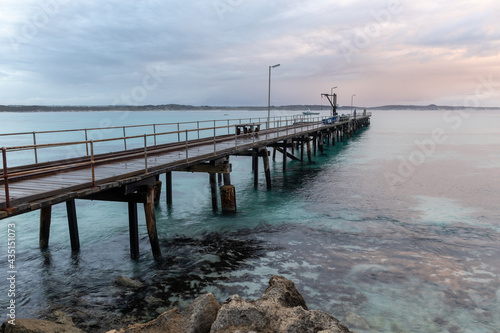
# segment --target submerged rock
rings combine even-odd
[[[145,286],[144,285],[144,284],[139,281],[134,280],[123,276],[117,276],[115,280],[115,283],[120,286],[127,288],[134,289],[139,289]]]
[[[369,330],[370,326],[367,320],[361,317],[357,314],[350,312],[346,314],[345,320],[346,324],[347,324],[352,327],[361,329],[365,330]]]

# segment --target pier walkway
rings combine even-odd
[[[154,203],[158,201],[161,187],[160,174],[166,174],[166,204],[172,204],[172,171],[208,172],[212,191],[212,203],[214,210],[218,209],[216,176],[224,179],[224,186],[220,188],[223,208],[229,211],[236,209],[235,189],[230,183],[231,165],[228,158],[232,155],[251,155],[255,184],[258,176],[258,158],[262,157],[266,178],[267,187],[271,188],[268,147],[274,148],[273,159],[278,151],[283,154],[283,171],[289,158],[304,160],[305,149],[310,161],[312,151],[322,150],[324,145],[347,139],[359,129],[370,124],[370,114],[363,114],[356,117],[314,118],[310,116],[265,118],[191,122],[171,124],[158,124],[74,130],[0,134],[0,140],[11,142],[24,142],[29,138],[32,144],[6,147],[2,148],[3,169],[0,169],[0,219],[40,209],[40,247],[48,246],[52,205],[66,202],[72,249],[76,251],[80,248],[74,199],[120,201],[129,203],[129,216],[131,256],[138,257],[137,203],[143,203],[146,216],[147,228],[155,258],[161,257],[156,230]],[[84,140],[59,142],[56,138],[73,137],[84,136]],[[300,159],[289,152],[300,148]],[[116,134],[106,139],[106,133]],[[144,134],[126,135],[131,132]],[[96,141],[87,139],[96,136]]]

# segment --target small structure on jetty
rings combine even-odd
[[[288,159],[303,161],[305,152],[309,161],[317,150],[322,152],[325,145],[334,145],[351,137],[357,130],[370,124],[370,112],[359,116],[316,118],[302,116],[265,118],[204,121],[71,130],[0,134],[11,137],[13,140],[31,138],[32,144],[2,148],[2,169],[0,169],[0,219],[40,209],[40,248],[46,248],[49,244],[52,205],[66,203],[71,246],[73,251],[78,251],[80,247],[75,199],[128,202],[131,258],[139,257],[138,204],[143,204],[146,218],[147,230],[154,258],[158,259],[162,257],[156,229],[155,204],[158,200],[162,184],[160,175],[165,174],[166,198],[167,205],[172,205],[172,172],[184,171],[208,173],[211,188],[212,208],[218,210],[218,181],[224,183],[219,192],[223,211],[232,212],[236,210],[236,193],[230,178],[231,169],[230,155],[251,156],[254,175],[254,185],[258,185],[259,157],[262,158],[267,188],[272,188],[268,147],[273,149],[271,158],[275,159],[277,151],[283,155],[282,169],[285,173]],[[40,138],[57,135],[63,137],[68,134],[73,138],[79,135],[83,139],[64,142],[56,141],[37,143]],[[34,163],[19,165],[9,162],[11,154],[23,154],[23,159],[31,158]],[[103,138],[103,131],[117,133],[113,137]],[[298,158],[294,154],[295,149],[301,150]],[[139,130],[146,134],[130,134]],[[90,137],[99,137],[95,141]]]

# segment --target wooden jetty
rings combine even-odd
[[[273,149],[272,158],[276,159],[276,151],[283,155],[282,169],[286,171],[287,159],[304,160],[305,152],[309,161],[313,152],[322,151],[325,144],[334,144],[355,134],[357,130],[370,124],[370,112],[358,116],[308,117],[303,116],[205,121],[71,130],[0,134],[0,138],[16,142],[30,140],[30,144],[2,148],[3,169],[0,169],[0,219],[40,209],[40,245],[43,249],[49,245],[52,204],[66,203],[71,246],[73,251],[78,251],[80,247],[75,199],[128,202],[131,257],[139,257],[138,203],[143,203],[147,228],[154,258],[162,258],[156,228],[155,205],[158,201],[161,187],[160,175],[165,174],[166,200],[168,205],[172,205],[172,172],[208,172],[211,189],[213,210],[218,210],[218,196],[217,175],[224,185],[220,189],[223,212],[234,212],[236,208],[235,190],[230,179],[231,168],[230,155],[251,155],[255,187],[258,183],[259,157],[262,158],[268,190],[272,187],[268,147]],[[9,163],[11,154],[23,154],[25,160],[27,155],[35,163],[16,165]],[[82,136],[82,141],[59,142],[54,138]],[[296,148],[300,150],[299,158],[292,154]],[[104,137],[107,132],[116,134],[108,138]],[[44,156],[50,156],[50,161],[42,161]],[[132,131],[146,133],[130,135]]]

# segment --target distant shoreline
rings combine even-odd
[[[187,105],[169,104],[167,105],[152,105],[130,106],[125,105],[121,106],[114,105],[102,106],[53,106],[31,105],[0,105],[0,112],[84,112],[115,111],[119,112],[134,111],[266,111],[268,106],[195,106]],[[401,111],[405,110],[426,111],[455,110],[500,110],[500,107],[476,107],[454,106],[445,106],[429,105],[425,106],[411,105],[387,105],[374,107],[353,106],[353,109],[384,110]],[[310,110],[319,111],[321,110],[328,111],[332,109],[325,105],[286,105],[284,106],[272,106],[271,111],[303,111]],[[351,111],[351,106],[341,106],[336,109],[342,111]]]

